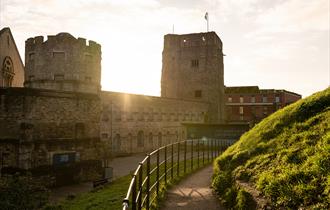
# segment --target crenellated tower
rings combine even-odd
[[[223,61],[222,42],[215,32],[209,32],[205,33],[198,33],[178,35],[176,34],[169,34],[164,36],[164,45],[162,65],[161,92],[161,97],[166,97],[184,99],[203,101],[210,104],[209,112],[207,116],[207,121],[212,122],[223,122],[224,118],[224,68]]]
[[[58,90],[79,92],[92,93],[98,93],[101,88],[100,84],[101,76],[101,45],[93,41],[89,41],[86,45],[86,39],[80,38],[77,39],[68,33],[60,33],[55,36],[48,36],[48,38],[45,42],[43,36],[36,37],[27,39],[25,45],[25,79],[24,86],[32,88]]]

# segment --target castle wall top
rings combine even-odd
[[[212,45],[215,46],[219,46],[221,50],[222,48],[222,42],[221,40],[215,32],[203,32],[199,33],[181,34],[168,34],[164,36],[164,50],[168,49],[179,48],[195,47],[204,46],[208,46]]]
[[[42,36],[38,36],[27,39],[25,44],[27,48],[32,49],[41,45],[55,46],[60,44],[62,43],[72,45],[77,45],[91,49],[94,49],[100,51],[101,49],[101,45],[91,40],[86,43],[86,39],[84,38],[80,38],[80,36],[77,40],[75,37],[68,33],[63,32],[53,36],[55,35],[49,35],[47,36],[47,40],[44,41],[44,37]]]

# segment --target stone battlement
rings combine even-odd
[[[169,49],[193,47],[211,46],[218,47],[222,48],[222,42],[221,40],[215,32],[203,32],[201,33],[181,34],[168,34],[164,36],[164,50]]]
[[[45,45],[54,46],[58,45],[60,43],[71,44],[76,44],[80,46],[80,47],[84,47],[92,49],[101,50],[101,45],[94,41],[90,40],[87,43],[85,38],[80,37],[76,39],[75,37],[68,33],[63,32],[56,35],[48,35],[46,40],[45,41],[43,36],[39,36],[28,38],[25,43],[27,48],[33,49],[34,48],[39,46],[43,44]]]

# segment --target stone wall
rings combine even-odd
[[[65,152],[76,152],[80,159],[96,159],[93,147],[99,140],[100,101],[98,95],[69,92],[44,90],[24,88],[11,88],[9,89],[0,89],[0,141],[2,153],[2,158],[4,162],[4,166],[12,166],[24,168],[35,167],[39,165],[46,165],[52,163],[52,155]]]
[[[101,140],[110,142],[112,145],[112,150],[116,153],[132,153],[149,151],[163,145],[179,140],[184,139],[186,135],[184,127],[182,125],[183,122],[198,123],[203,123],[209,108],[209,103],[187,100],[181,100],[170,98],[157,97],[140,95],[110,92],[103,91],[101,97],[102,103],[101,128]]]

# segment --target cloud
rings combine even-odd
[[[275,81],[272,77],[285,73],[291,77],[298,73],[310,76],[309,72],[311,67],[315,68],[314,79],[322,81],[321,83],[316,82],[313,90],[327,85],[324,79],[329,70],[329,0],[311,1],[307,0],[163,0],[44,0],[1,0],[0,26],[10,26],[22,55],[24,55],[24,42],[28,37],[41,35],[56,34],[62,31],[66,31],[77,37],[83,37],[97,41],[101,44],[103,53],[102,68],[103,73],[102,86],[109,90],[125,90],[120,85],[126,84],[125,92],[146,93],[147,82],[149,90],[148,94],[159,95],[162,56],[163,34],[172,33],[172,25],[175,24],[175,33],[186,33],[206,31],[206,23],[204,17],[205,11],[209,12],[211,30],[216,31],[223,41],[225,53],[229,56],[225,58],[225,76],[227,84],[242,85],[247,83],[250,85],[267,84],[269,88],[276,87],[280,84],[292,88],[290,90],[302,93],[307,88],[300,88],[309,78],[297,77],[297,81],[287,84]]]

